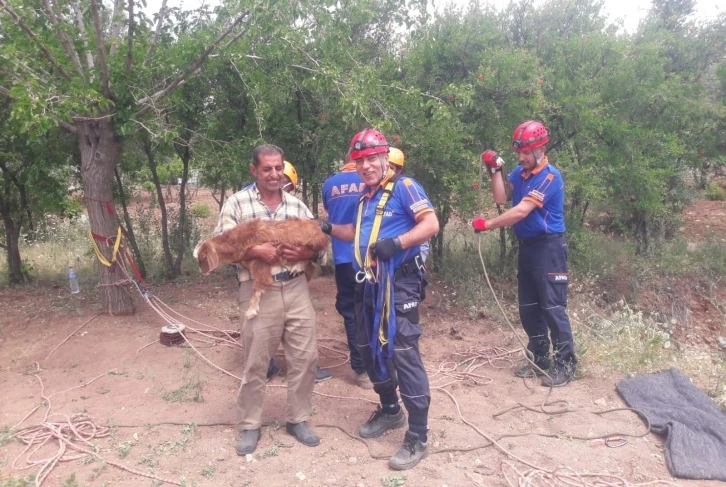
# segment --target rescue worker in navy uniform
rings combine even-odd
[[[339,240],[333,237],[332,241],[335,269],[335,279],[337,292],[335,306],[337,311],[343,318],[349,349],[353,383],[364,389],[372,389],[373,385],[366,372],[357,344],[357,327],[355,315],[355,303],[356,271],[353,266],[354,254],[352,242]],[[345,164],[341,171],[328,178],[323,184],[323,205],[328,214],[329,222],[335,224],[353,224],[359,201],[361,189],[365,186],[362,182],[349,152],[346,156]]]
[[[534,363],[548,374],[542,378],[542,385],[549,387],[565,386],[574,378],[577,362],[574,351],[574,341],[568,316],[566,312],[569,277],[567,263],[568,248],[565,238],[564,209],[564,183],[560,172],[547,162],[546,148],[549,138],[548,130],[541,122],[530,120],[516,127],[512,137],[512,148],[518,153],[519,165],[509,174],[509,184],[512,191],[512,208],[489,221],[479,217],[471,223],[476,232],[491,230],[512,225],[519,242],[518,271],[518,295],[520,319],[529,339],[527,349],[532,353]],[[500,205],[506,204],[507,198],[502,173],[503,160],[492,149],[482,153],[482,161],[488,166],[494,201]],[[519,377],[544,375],[529,363],[516,370],[514,374]]]
[[[367,372],[382,403],[358,432],[362,438],[378,437],[388,430],[406,426],[406,417],[398,402],[398,388],[408,415],[408,426],[401,449],[390,458],[389,467],[398,470],[413,468],[428,452],[428,413],[430,402],[429,382],[419,351],[419,340],[422,330],[419,320],[421,281],[425,270],[420,255],[420,245],[439,231],[439,223],[428,197],[419,183],[408,177],[399,177],[388,166],[389,145],[382,133],[372,129],[367,129],[354,136],[350,143],[351,157],[355,162],[357,171],[365,185],[356,213],[356,225],[336,225],[321,221],[322,230],[341,240],[354,241],[356,280],[356,313],[358,345]]]

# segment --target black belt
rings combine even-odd
[[[528,246],[547,241],[559,238],[564,236],[564,233],[552,233],[550,234],[545,234],[534,237],[528,238],[521,238],[517,240],[521,246]]]
[[[405,262],[395,271],[394,275],[394,279],[398,277],[407,275],[417,273],[421,270],[425,270],[423,259],[419,253],[415,257]]]
[[[277,282],[288,281],[305,273],[303,272],[299,272],[291,273],[287,270],[285,270],[281,272],[273,275],[272,276],[273,281]]]

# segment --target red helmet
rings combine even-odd
[[[350,156],[352,160],[360,159],[372,154],[385,153],[389,153],[389,145],[383,134],[373,129],[366,129],[354,136],[350,143]]]
[[[514,131],[512,137],[512,148],[518,151],[533,149],[545,145],[549,140],[549,133],[546,127],[541,123],[534,120],[530,120],[519,125]]]

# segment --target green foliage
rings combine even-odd
[[[82,487],[82,484],[78,483],[76,479],[75,473],[72,473],[61,485],[61,487]]]
[[[726,200],[726,190],[722,188],[715,183],[711,183],[706,187],[705,195],[706,199],[713,201],[721,201]]]
[[[30,474],[26,479],[20,478],[14,476],[9,478],[4,479],[0,479],[0,487],[29,487],[34,485],[35,481],[35,474]]]
[[[4,446],[12,440],[12,436],[14,432],[11,425],[3,425],[0,429],[0,446]]]
[[[214,215],[213,214],[212,211],[208,204],[200,202],[193,204],[191,210],[192,216],[196,218],[208,218]]]
[[[405,485],[406,481],[406,477],[402,475],[389,475],[382,478],[382,487],[397,487]]]
[[[155,27],[153,18],[138,12],[130,69],[126,68],[126,28],[113,53],[106,41],[110,86],[104,87],[97,68],[89,67],[84,46],[95,52],[96,40],[88,0],[79,3],[87,29],[85,39],[74,24],[62,25],[81,64],[67,50],[45,12],[30,0],[19,0],[12,5],[57,61],[53,65],[8,15],[1,16],[4,43],[0,47],[0,84],[12,94],[2,121],[10,126],[0,138],[0,158],[9,152],[14,166],[32,189],[34,214],[60,211],[77,214],[77,201],[68,201],[68,186],[75,183],[79,141],[58,134],[57,123],[99,116],[112,120],[114,137],[125,145],[119,164],[124,179],[156,196],[152,181],[169,186],[199,169],[202,184],[229,192],[250,181],[250,149],[265,141],[281,146],[300,174],[299,194],[316,214],[321,182],[338,169],[352,134],[365,127],[375,126],[406,154],[406,172],[421,182],[434,203],[441,225],[482,212],[485,204],[472,185],[479,178],[478,155],[485,147],[500,150],[510,170],[516,162],[507,150],[512,129],[523,120],[537,117],[550,128],[549,161],[560,169],[566,182],[568,223],[576,236],[572,255],[588,250],[588,222],[596,208],[609,219],[604,230],[622,235],[639,255],[655,255],[679,224],[679,213],[726,160],[723,134],[726,128],[726,21],[723,16],[693,25],[689,19],[693,3],[656,0],[636,32],[627,33],[608,21],[599,0],[514,2],[500,10],[475,2],[430,15],[424,1],[361,0],[338,8],[316,0],[251,5],[243,36],[208,59],[177,88],[140,113],[137,100],[159,91],[188,67],[236,13],[230,5],[192,10],[170,9],[153,55],[145,62]],[[207,218],[206,210],[193,206],[190,217],[170,212],[167,248],[152,249],[168,268],[160,274],[179,275],[181,255],[198,241],[193,218]],[[443,236],[433,241],[433,259],[444,255],[446,244]],[[72,4],[58,6],[64,23],[76,18]],[[104,15],[103,34],[111,32],[113,19]],[[508,257],[512,234],[507,234],[502,252]]]

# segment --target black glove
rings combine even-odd
[[[401,242],[397,236],[393,238],[387,238],[379,240],[372,245],[371,248],[372,255],[382,260],[388,260],[398,251],[402,250]]]
[[[317,219],[313,219],[319,226],[321,231],[327,235],[331,235],[332,229],[332,224],[326,221]]]

